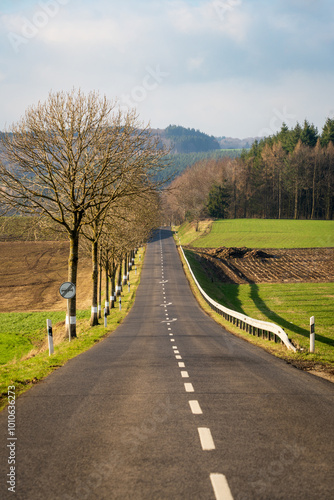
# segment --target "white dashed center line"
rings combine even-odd
[[[216,500],[233,500],[233,497],[231,492],[227,481],[225,476],[223,474],[213,473],[211,475],[210,473],[210,478],[213,488],[215,494]]]
[[[198,428],[198,431],[201,443],[202,449],[205,451],[215,450],[215,445],[209,428],[201,427],[202,428]]]
[[[216,500],[234,500],[226,478],[222,473],[211,473],[210,478]],[[205,427],[199,427],[198,430],[200,440],[203,451],[216,450],[215,445],[209,428]],[[161,239],[161,233],[160,235],[161,259],[161,282],[164,297],[166,294],[165,289],[165,284],[169,281],[165,279],[162,244]],[[203,413],[199,403],[197,400],[190,400],[189,403],[192,414],[197,415],[202,415]],[[172,305],[171,301],[167,304],[167,298],[163,297],[166,317],[167,326],[169,332],[173,329],[170,326],[170,321],[176,321],[176,318],[172,320],[169,319],[169,315],[167,311],[167,306]],[[184,383],[185,390],[187,393],[191,393],[195,392],[192,383]],[[179,353],[177,346],[173,345],[172,347],[176,360],[182,360],[182,356]],[[189,378],[188,371],[181,371],[181,378]],[[178,362],[178,368],[185,368],[185,362]],[[170,341],[175,342],[175,338],[171,338]],[[168,334],[173,337],[173,332]]]
[[[198,401],[196,400],[191,400],[193,401],[189,401],[189,403],[192,413],[197,415],[199,414],[203,414],[203,413]]]

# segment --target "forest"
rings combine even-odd
[[[167,141],[172,147],[174,153],[200,153],[220,149],[220,145],[217,139],[197,130],[174,125],[169,125],[163,132],[161,139],[163,141]]]
[[[317,219],[333,220],[334,188],[334,119],[328,118],[321,132],[312,124],[305,120],[302,126],[298,123],[290,130],[284,123],[277,134],[254,142],[250,150],[242,152],[240,158],[204,159],[190,167],[174,180],[164,194],[165,213],[169,219],[179,222],[186,220],[199,220],[205,217],[232,218]]]

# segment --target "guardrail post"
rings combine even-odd
[[[315,351],[315,318],[313,315],[310,319],[310,353],[314,353]]]

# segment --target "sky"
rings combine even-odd
[[[275,134],[284,122],[291,128],[307,119],[321,130],[327,118],[334,118],[334,0],[328,0],[54,0],[0,0],[0,130],[6,130],[23,115],[28,107],[46,99],[50,91],[81,89],[86,93],[93,90],[118,102],[124,111],[135,106],[141,120],[153,128],[164,128],[171,124],[198,129],[210,135],[245,138]]]

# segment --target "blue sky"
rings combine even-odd
[[[79,87],[85,91],[96,90],[112,99],[119,99],[121,107],[136,107],[141,119],[155,128],[163,128],[171,124],[193,127],[216,136],[250,137],[275,133],[284,121],[291,127],[307,118],[321,129],[328,115],[334,119],[334,2],[330,0],[163,0],[156,1],[72,0],[1,0],[0,5],[0,130],[18,120],[28,106],[46,98],[50,90],[68,90]]]

